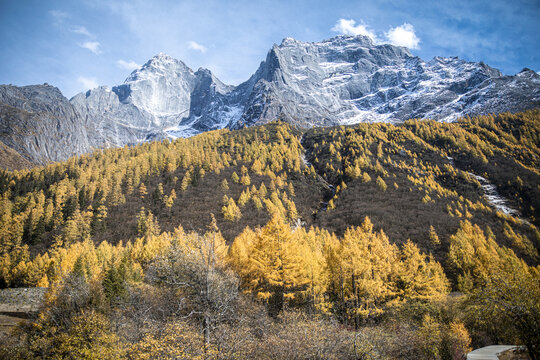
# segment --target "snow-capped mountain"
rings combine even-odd
[[[101,147],[105,145],[121,146],[157,138],[166,137],[168,132],[171,136],[180,131],[182,136],[189,136],[207,130],[224,127],[229,124],[220,125],[219,120],[227,116],[227,111],[213,111],[212,106],[216,103],[220,103],[233,88],[222,83],[212,75],[209,70],[204,69],[194,72],[182,62],[161,53],[154,57],[139,69],[132,72],[123,84],[110,88],[103,86],[77,95],[71,99],[71,103],[76,107],[85,120],[95,146]],[[196,126],[200,122],[217,124],[206,127]]]
[[[399,122],[411,118],[431,118],[443,121],[452,121],[460,116],[494,112],[522,110],[540,105],[540,76],[529,69],[515,76],[503,76],[499,71],[481,63],[468,62],[457,58],[435,58],[427,62],[411,54],[407,48],[388,45],[375,45],[370,38],[363,36],[339,36],[322,42],[310,43],[287,38],[279,45],[274,45],[254,75],[247,81],[236,87],[225,85],[204,68],[194,72],[183,63],[163,54],[159,54],[129,76],[123,84],[112,88],[101,87],[76,96],[71,101],[87,121],[88,127],[105,139],[105,143],[117,146],[167,136],[190,136],[199,132],[226,127],[232,128],[267,122],[279,118],[302,127],[349,124],[379,121]]]
[[[75,115],[69,115],[71,121],[82,121],[84,134],[74,137],[81,140],[71,147],[79,153],[87,149],[138,143],[154,139],[184,137],[210,130],[227,127],[236,128],[280,119],[301,127],[324,126],[380,121],[399,122],[411,118],[430,118],[442,121],[452,121],[461,116],[508,111],[519,111],[540,106],[540,75],[528,68],[513,76],[504,76],[497,70],[482,63],[468,62],[454,57],[446,58],[436,57],[427,62],[411,54],[407,48],[388,45],[375,45],[370,38],[362,36],[340,36],[321,42],[310,43],[287,38],[272,47],[256,72],[245,82],[235,87],[224,84],[207,69],[192,70],[182,62],[160,53],[130,75],[123,84],[110,88],[103,86],[77,95],[70,100]],[[0,102],[10,104],[9,96],[18,92],[8,88]],[[59,155],[48,159],[58,159],[68,152],[56,151]],[[41,101],[43,97],[39,97],[27,101]],[[56,117],[63,118],[65,111]],[[11,126],[2,119],[5,127]]]
[[[437,57],[428,62],[412,55],[407,48],[388,45],[374,45],[370,38],[362,36],[339,36],[323,42],[308,43],[286,38],[279,46],[274,45],[257,72],[248,83],[254,83],[242,117],[243,124],[259,123],[279,117],[302,126],[352,124],[362,122],[384,121],[397,122],[412,118],[430,118],[442,121],[452,121],[463,115],[522,110],[540,105],[540,76],[532,71],[526,70],[516,76],[503,76],[499,71],[481,63],[468,62],[455,58],[445,58]]]

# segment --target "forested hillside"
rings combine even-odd
[[[490,227],[499,244],[509,247],[533,263],[538,262],[538,217],[540,205],[539,111],[515,115],[506,114],[496,118],[489,116],[461,120],[457,123],[444,123],[410,120],[399,126],[384,124],[363,124],[352,127],[310,130],[304,137],[304,144],[308,150],[308,158],[327,181],[335,186],[337,191],[329,203],[329,211],[321,213],[317,225],[342,233],[348,226],[360,224],[367,215],[396,242],[403,242],[410,238],[426,251],[433,251],[441,261],[448,249],[448,240],[458,229],[462,221],[466,220],[485,228]],[[494,185],[499,193],[508,200],[509,207],[517,210],[514,218],[498,211],[487,199],[477,176],[481,176]],[[430,240],[435,232],[440,242],[435,248]]]
[[[369,359],[392,358],[459,359],[472,347],[500,342],[526,344],[531,355],[538,357],[540,301],[538,210],[540,206],[540,111],[462,119],[454,124],[412,119],[401,125],[371,124],[313,129],[305,132],[279,122],[235,131],[219,130],[184,139],[100,151],[43,167],[0,173],[0,287],[50,287],[41,316],[0,347],[0,357],[25,358],[92,358],[96,353],[105,358],[291,358],[292,353],[301,358]],[[492,184],[514,212],[504,214],[485,196],[486,184]]]

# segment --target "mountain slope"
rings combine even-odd
[[[280,121],[238,130],[216,130],[185,139],[156,141],[123,148],[103,150],[50,165],[16,172],[0,171],[0,287],[48,286],[50,293],[39,316],[11,341],[0,341],[0,358],[72,357],[77,349],[109,354],[114,359],[196,357],[273,359],[310,358],[357,359],[360,354],[385,359],[463,358],[468,349],[502,341],[527,344],[535,352],[539,291],[538,256],[540,189],[539,154],[540,110],[475,118],[449,123],[414,119],[401,124],[380,123],[310,129],[304,132]],[[484,193],[483,182],[490,181],[524,219],[502,213]]]
[[[77,110],[73,106],[61,93],[57,88],[45,84],[41,85],[19,87],[6,85],[0,85],[0,141],[17,152],[24,158],[35,164],[45,164],[51,161],[59,161],[64,160],[72,156],[89,152],[91,148],[83,121]]]
[[[342,233],[352,225],[360,225],[366,215],[396,242],[404,242],[409,238],[426,251],[430,251],[438,256],[447,251],[448,240],[465,219],[485,228],[490,228],[498,242],[512,249],[525,258],[538,260],[538,232],[535,227],[539,225],[540,191],[537,185],[540,180],[538,153],[538,138],[540,129],[539,114],[537,110],[514,115],[502,113],[499,117],[486,116],[464,120],[454,123],[440,123],[433,121],[409,121],[397,126],[380,123],[331,128],[319,128],[310,130],[304,135],[303,144],[307,151],[307,158],[323,178],[337,190],[330,192],[326,198],[329,210],[317,212],[317,225]],[[486,190],[485,184],[491,184],[496,193],[512,208],[517,209],[513,216],[506,215]],[[430,244],[430,229],[432,225],[440,239],[440,247]],[[523,238],[518,237],[509,229],[514,226],[527,235]]]
[[[503,76],[499,71],[481,63],[469,62],[456,58],[435,58],[427,62],[411,54],[407,48],[388,45],[375,45],[367,36],[340,36],[321,42],[308,43],[287,38],[279,45],[274,45],[255,73],[245,82],[235,87],[224,84],[207,69],[192,70],[182,62],[160,53],[130,75],[124,83],[110,88],[102,86],[77,95],[69,102],[53,87],[23,87],[3,86],[0,92],[3,131],[0,140],[27,159],[37,164],[66,159],[71,155],[84,153],[93,148],[119,147],[157,139],[187,137],[206,131],[224,128],[239,128],[280,119],[301,128],[352,124],[366,122],[402,122],[410,118],[428,118],[440,121],[452,121],[461,116],[523,110],[540,107],[540,75],[527,69],[514,76]]]
[[[0,142],[0,168],[11,170],[16,170],[28,168],[32,167],[32,163],[26,159],[22,157],[19,153]]]
[[[498,243],[511,248],[528,261],[538,262],[538,232],[540,200],[538,151],[539,111],[530,111],[523,114],[476,118],[456,123],[440,123],[433,121],[411,121],[398,125],[384,123],[313,129],[303,134],[285,123],[275,123],[234,131],[222,130],[210,132],[187,139],[147,143],[129,148],[111,149],[18,173],[0,172],[0,192],[7,196],[0,204],[0,227],[9,243],[25,243],[39,248],[61,242],[66,244],[88,237],[96,241],[133,242],[140,232],[141,214],[151,211],[162,231],[171,231],[181,224],[186,230],[205,231],[213,214],[224,237],[231,242],[247,225],[253,228],[264,225],[276,211],[300,226],[316,226],[341,235],[351,226],[360,226],[366,216],[372,219],[376,229],[384,229],[393,243],[403,243],[410,239],[426,252],[432,252],[440,261],[444,260],[450,238],[465,219],[490,230]],[[500,213],[485,195],[482,185],[473,174],[485,177],[526,221]],[[440,246],[434,248],[428,239],[431,225],[440,238]]]

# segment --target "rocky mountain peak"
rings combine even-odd
[[[6,104],[23,110],[31,113],[46,112],[55,112],[66,106],[70,106],[69,102],[65,98],[57,87],[47,84],[41,85],[32,85],[19,87],[10,85],[0,85],[0,103]]]
[[[516,76],[523,78],[533,79],[540,80],[540,74],[526,67],[522,69]]]
[[[160,52],[143,65],[142,67],[133,71],[125,81],[125,83],[152,79],[165,76],[180,77],[193,76],[193,71],[183,62],[161,52]]]
[[[356,47],[365,47],[370,48],[375,46],[374,42],[370,37],[361,35],[352,36],[350,35],[341,35],[319,42],[305,42],[289,37],[284,38],[279,46],[280,48],[287,47],[294,47],[317,46],[322,46],[345,47],[351,46]]]
[[[124,83],[111,88],[99,87],[73,97],[69,104],[56,88],[48,86],[0,88],[0,102],[24,110],[41,109],[60,118],[71,112],[72,124],[83,121],[90,147],[120,146],[156,139],[190,136],[205,131],[227,127],[232,128],[268,122],[279,118],[300,127],[340,125],[379,121],[400,122],[410,118],[429,118],[441,121],[452,121],[461,116],[523,110],[540,106],[540,75],[527,68],[515,76],[504,76],[497,70],[481,62],[471,62],[455,57],[436,57],[427,62],[411,54],[407,48],[387,44],[379,45],[366,36],[341,36],[318,42],[306,42],[287,37],[278,45],[274,44],[255,73],[245,82],[237,86],[224,85],[209,69],[200,68],[195,72],[182,62],[162,53],[156,55],[129,76]],[[66,101],[51,101],[59,97]],[[88,148],[86,142],[79,149]]]
[[[45,164],[50,161],[59,161],[75,155],[84,153],[91,150],[84,122],[79,113],[74,107],[62,94],[58,88],[47,84],[18,87],[7,85],[0,85],[0,141],[18,153],[24,158],[35,164]]]
[[[330,45],[343,47],[350,46],[358,46],[370,48],[374,47],[375,45],[373,41],[369,36],[359,35],[341,35],[325,40],[324,40],[317,44],[321,44]]]
[[[162,62],[171,62],[176,60],[167,54],[163,53],[164,52],[160,52],[154,56],[151,60],[151,61]]]
[[[200,67],[194,74],[197,78],[200,84],[204,84],[208,87],[213,87],[217,91],[221,93],[226,93],[231,92],[234,88],[234,86],[227,85],[222,82],[208,69]]]

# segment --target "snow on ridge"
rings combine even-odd
[[[530,91],[530,87],[540,89],[540,79],[537,75],[516,77],[500,77],[498,71],[480,63],[469,62],[455,57],[436,57],[427,62],[411,55],[406,48],[389,45],[375,45],[366,37],[338,36],[321,42],[304,42],[285,37],[280,46],[274,46],[265,61],[250,79],[237,87],[224,85],[207,70],[201,68],[195,73],[182,62],[162,53],[156,55],[140,68],[131,74],[123,85],[113,88],[113,93],[108,95],[98,89],[91,92],[100,96],[77,97],[73,104],[84,112],[91,121],[101,126],[115,129],[115,142],[127,142],[150,135],[163,133],[181,136],[198,133],[204,130],[234,127],[240,122],[247,125],[267,122],[279,118],[306,127],[333,124],[355,124],[361,122],[397,122],[412,118],[430,118],[441,121],[453,121],[459,116],[489,112],[516,111],[511,99],[520,98],[520,108],[540,98],[540,91]]]
[[[472,173],[467,173],[474,177],[480,184],[484,192],[486,198],[491,205],[498,211],[502,212],[503,214],[515,217],[521,221],[527,223],[527,222],[519,217],[520,215],[519,211],[510,207],[508,200],[502,197],[498,192],[496,186],[491,183],[483,177]]]

